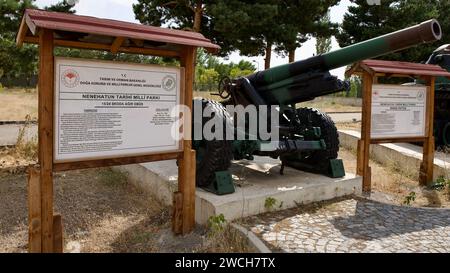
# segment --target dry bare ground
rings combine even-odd
[[[215,252],[242,252],[247,250],[235,233],[223,233],[208,237],[208,231],[200,226],[194,233],[187,236],[174,237],[170,230],[171,208],[163,206],[153,198],[129,184],[125,176],[108,168],[67,172],[55,175],[55,211],[62,214],[63,218],[65,245],[65,252]],[[14,174],[0,170],[0,252],[27,252],[27,239],[26,174],[22,172]]]
[[[409,169],[404,166],[401,166],[401,162],[385,162],[384,166],[371,160],[370,165],[372,169],[372,185],[374,191],[385,195],[386,199],[382,201],[386,201],[391,202],[397,205],[403,205],[407,197],[414,193],[416,197],[409,205],[417,207],[443,207],[450,208],[450,187],[439,191],[419,186],[417,170]],[[344,160],[344,164],[347,172],[352,173],[356,173],[356,156],[355,151],[351,151],[346,149],[341,149],[340,153],[340,157]]]

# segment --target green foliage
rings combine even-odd
[[[322,36],[318,36],[316,39],[316,55],[318,55],[330,52],[332,48],[332,43],[331,36],[329,35],[324,35]],[[330,20],[330,16],[329,13],[321,19],[320,22],[324,24],[331,24]]]
[[[154,57],[142,55],[121,53],[116,54],[106,51],[101,51],[81,49],[75,49],[59,47],[55,49],[55,56],[69,57],[78,58],[97,59],[114,61],[125,62],[130,62],[147,64],[170,65],[175,66],[180,64],[176,59],[168,58]]]
[[[251,62],[243,60],[236,64],[232,62],[228,64],[223,63],[216,57],[209,54],[202,50],[198,50],[197,57],[195,81],[195,89],[198,91],[212,91],[217,89],[220,80],[225,77],[236,78],[249,75],[255,72],[255,66]]]
[[[266,49],[276,45],[277,52],[284,54],[295,49],[308,39],[308,35],[318,35],[332,31],[337,28],[333,25],[320,23],[320,18],[328,12],[328,8],[336,4],[341,0],[265,0],[257,1],[235,0],[212,0],[191,1],[177,0],[173,1],[167,0],[139,0],[133,7],[136,19],[145,24],[157,26],[166,25],[173,28],[184,29],[189,29],[200,32],[205,36],[221,46],[221,55],[225,55],[234,50],[239,50],[242,55],[251,56],[265,55]]]
[[[346,91],[334,94],[335,97],[339,97],[356,98],[361,98],[362,96],[362,82],[360,77],[356,76],[352,76],[349,80],[351,89],[347,92]]]
[[[442,27],[443,33],[449,33],[450,29],[450,20],[447,19],[450,12],[450,1],[446,0],[431,0],[427,1],[417,0],[383,0],[380,5],[368,5],[367,0],[350,0],[356,5],[349,7],[348,13],[344,16],[344,20],[341,26],[339,35],[336,37],[341,47],[347,46],[362,41],[407,27],[424,21],[433,18],[438,19]],[[426,60],[431,53],[441,44],[450,43],[450,36],[444,35],[441,41],[421,46],[380,57],[380,59],[385,59],[418,62]]]
[[[278,6],[278,15],[274,22],[278,26],[277,33],[278,33],[275,39],[277,45],[276,50],[279,53],[295,53],[295,49],[299,47],[311,37],[309,36],[314,36],[327,42],[332,35],[336,34],[337,30],[337,25],[330,22],[329,17],[327,21],[327,15],[331,7],[337,5],[341,0],[305,0],[301,1],[291,0],[282,0]]]
[[[253,73],[253,71],[251,70],[243,70],[238,67],[234,67],[230,72],[231,79],[232,78],[237,78],[247,76]]]
[[[2,0],[0,3],[0,14],[3,14],[0,18],[0,68],[3,72],[2,77],[9,79],[21,77],[30,78],[37,73],[38,57],[38,51],[36,46],[25,44],[20,48],[16,47],[15,38],[20,25],[22,16],[26,8],[37,8],[34,4],[35,0]],[[73,12],[72,7],[64,1],[51,6],[45,8],[47,9],[74,13]]]
[[[412,205],[410,204],[416,200],[416,193],[414,192],[409,193],[407,196],[406,196],[404,201],[403,204],[405,205],[409,205],[407,206]]]
[[[349,93],[348,97],[354,97],[361,98],[362,96],[362,89],[363,89],[362,85],[362,81],[360,77],[354,76],[350,78],[351,89]]]
[[[277,200],[275,198],[271,197],[267,197],[265,200],[265,202],[264,206],[267,210],[271,211],[270,210],[274,209],[277,203]]]
[[[60,2],[50,6],[44,8],[45,10],[58,12],[73,13],[77,12],[74,10],[73,9],[75,5],[75,1],[71,1],[73,2],[73,4],[69,4],[67,0],[64,0]]]
[[[450,179],[447,179],[443,176],[441,176],[433,183],[434,184],[430,187],[435,190],[440,191],[444,190],[446,187],[450,189]]]
[[[219,214],[221,215],[216,215],[209,217],[208,222],[208,226],[210,230],[210,234],[213,235],[223,231],[226,223],[227,222],[223,214]]]
[[[4,0],[0,2],[0,14],[3,14],[0,18],[0,68],[3,72],[3,77],[12,78],[22,75],[30,76],[36,72],[37,62],[37,50],[36,46],[26,45],[19,49],[15,43],[15,37],[20,25],[22,15],[25,9],[35,7],[33,4],[34,0]]]

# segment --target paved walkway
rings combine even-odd
[[[352,199],[333,203],[320,208],[312,207],[303,212],[298,209],[283,211],[249,218],[246,225],[264,241],[273,251],[308,253],[312,252],[345,253],[361,252],[388,253],[421,252],[450,253],[450,210],[438,209],[423,209],[407,207],[394,206],[366,200],[356,200]]]
[[[9,125],[0,125],[0,146],[12,145],[16,145],[18,135],[21,128],[23,128],[23,125],[11,124],[7,124]],[[28,129],[26,130],[25,137],[26,140],[30,140],[34,137],[37,136],[37,125],[33,124],[34,125],[30,125]]]
[[[329,115],[333,120],[334,122],[339,123],[351,122],[360,121],[362,120],[362,114],[360,113],[330,113]]]

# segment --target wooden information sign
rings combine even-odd
[[[195,225],[195,152],[192,148],[191,141],[183,138],[182,130],[171,130],[175,122],[171,112],[175,105],[182,105],[191,110],[192,104],[196,49],[201,46],[213,54],[221,48],[198,33],[147,26],[143,25],[64,13],[27,9],[24,14],[16,40],[19,47],[24,43],[39,44],[38,126],[39,148],[39,164],[29,170],[28,189],[29,224],[29,252],[62,252],[64,247],[63,240],[63,216],[53,212],[53,172],[129,164],[178,159],[178,191],[174,193],[173,230],[177,235],[191,233]],[[62,58],[53,56],[56,46],[74,48],[109,51],[114,54],[127,53],[178,58],[181,67],[167,67],[137,64]],[[191,116],[183,116],[183,128],[191,127]]]

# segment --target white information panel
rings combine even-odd
[[[171,112],[175,106],[180,104],[180,69],[175,67],[168,67],[66,58],[55,58],[55,101],[54,140],[55,162],[66,162],[131,156],[135,156],[180,150],[178,130],[172,130],[176,119],[171,117]],[[173,135],[172,131],[178,132]]]
[[[386,138],[398,138],[421,137],[425,137],[427,90],[427,86],[410,86],[388,85],[374,85],[372,92],[372,107],[371,130],[371,138],[375,139]]]

